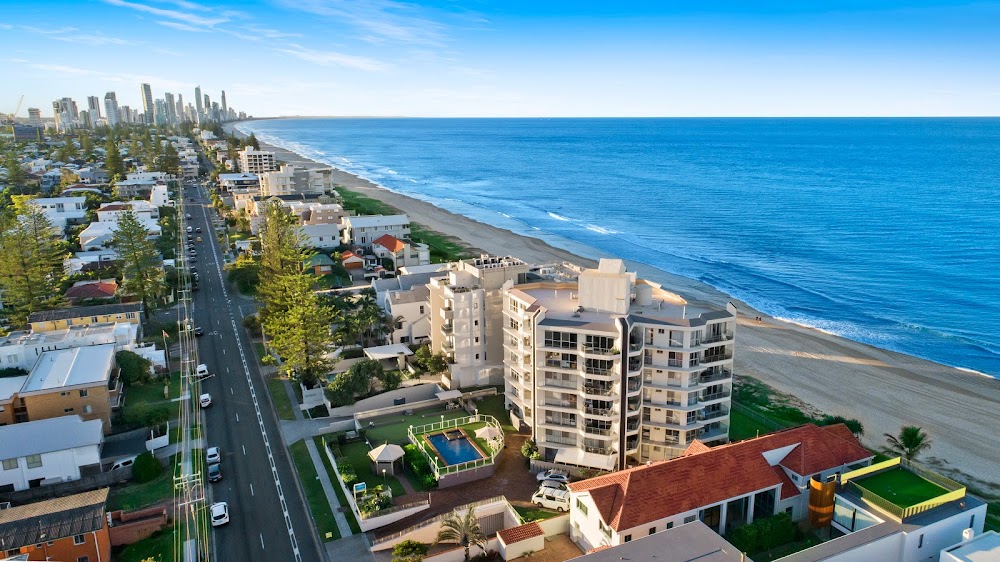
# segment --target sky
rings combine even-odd
[[[452,117],[457,116],[935,116],[1000,115],[1000,2],[896,1],[662,1],[430,0],[274,0],[219,3],[199,0],[0,1],[0,113],[12,112],[23,94],[22,118],[32,106],[51,118],[51,100],[69,95],[85,108],[87,96],[115,90],[120,104],[141,108],[140,83],[149,82],[157,99],[169,90],[192,103],[197,84],[216,102],[224,89],[230,105],[255,116],[299,115]]]

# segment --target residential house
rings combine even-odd
[[[156,358],[162,351],[154,352],[155,345],[141,343],[138,337],[140,326],[129,322],[101,323],[85,325],[79,325],[57,330],[31,332],[14,331],[0,338],[0,368],[18,368],[30,370],[42,352],[69,348],[109,344],[116,344],[116,351],[129,350],[148,358],[159,366],[165,366],[162,358]]]
[[[970,538],[964,540],[960,543],[946,548],[940,553],[940,562],[984,562],[1000,560],[1000,533],[991,530],[981,534],[975,534]]]
[[[117,263],[118,258],[117,254],[114,250],[106,249],[81,252],[77,252],[64,260],[63,267],[66,274],[71,275],[83,272],[98,271],[112,267]]]
[[[220,191],[231,193],[240,192],[249,192],[258,193],[260,184],[258,176],[254,174],[245,173],[233,173],[219,174]]]
[[[98,221],[92,223],[79,234],[80,247],[85,251],[99,250],[105,248],[111,241],[116,231],[119,217],[126,209],[130,208],[149,233],[149,238],[156,238],[160,236],[162,230],[156,219],[159,215],[157,208],[152,207],[148,201],[138,200],[137,201],[121,202],[105,204],[97,211]]]
[[[148,197],[154,186],[160,183],[157,179],[125,179],[116,181],[114,186],[114,190],[118,198],[128,199],[139,197],[144,198]]]
[[[78,480],[83,476],[100,472],[101,450],[103,440],[102,427],[99,420],[84,421],[79,415],[67,415],[58,417],[0,427],[0,443],[5,443],[0,452],[0,492],[18,491],[49,484]],[[3,517],[5,510],[0,510],[0,522]]]
[[[376,293],[376,300],[385,312],[397,321],[393,331],[390,335],[391,343],[417,343],[428,342],[430,338],[431,322],[430,318],[432,311],[428,284],[432,278],[446,276],[449,264],[438,264],[438,271],[404,275],[371,281]]]
[[[40,188],[42,192],[46,194],[51,193],[53,189],[61,183],[62,179],[62,173],[60,169],[53,169],[43,173],[40,178]]]
[[[730,304],[724,311],[694,307],[677,295],[626,271],[622,261],[602,259],[598,268],[581,271],[576,282],[540,281],[506,285],[502,311],[506,404],[530,428],[544,461],[604,470],[619,469],[631,464],[677,457],[696,439],[715,445],[728,439],[736,308]]]
[[[36,198],[29,201],[38,207],[45,215],[54,227],[64,230],[67,224],[76,224],[84,221],[87,213],[85,197],[54,197],[50,198]]]
[[[343,230],[342,239],[344,244],[369,248],[375,240],[384,235],[389,234],[400,239],[408,240],[410,235],[409,220],[407,214],[399,215],[383,215],[349,216],[343,218]]]
[[[373,241],[372,246],[373,253],[381,259],[392,261],[394,271],[400,267],[411,266],[428,265],[430,261],[430,254],[429,247],[425,244],[419,244],[408,241],[403,241],[389,234],[385,234]]]
[[[158,208],[164,206],[172,205],[171,201],[169,197],[169,193],[167,185],[162,183],[158,183],[153,186],[150,194],[149,203],[153,209],[157,209],[157,217],[158,215]]]
[[[339,246],[341,242],[340,225],[335,223],[320,223],[318,224],[301,224],[297,229],[302,239],[304,247],[320,250],[331,250]]]
[[[692,444],[687,455],[667,461],[660,461],[569,484],[571,509],[570,537],[585,551],[605,545],[615,546],[666,529],[699,520],[721,535],[736,526],[786,511],[797,521],[808,516],[810,479],[824,482],[830,477],[869,465],[874,457],[843,424],[823,427],[808,424],[746,441],[710,448],[698,442]]]
[[[28,322],[32,332],[39,332],[64,329],[73,326],[83,326],[92,324],[125,322],[135,324],[140,324],[142,312],[142,302],[135,302],[81,307],[76,307],[35,312],[29,315]]]
[[[96,211],[98,222],[116,223],[122,214],[129,210],[141,221],[145,222],[152,220],[154,221],[159,218],[159,212],[158,207],[145,200],[135,200],[131,201],[123,201],[111,202],[102,204]]]
[[[80,183],[85,185],[106,184],[110,179],[108,174],[104,169],[93,167],[85,167],[78,170],[77,174]]]
[[[345,269],[350,270],[362,269],[365,263],[364,259],[353,252],[348,250],[341,253],[340,256],[341,263]]]
[[[95,300],[112,300],[116,298],[118,287],[116,279],[110,278],[111,279],[78,281],[64,293],[64,297],[70,303],[75,305],[82,301]]]
[[[97,490],[9,508],[0,511],[0,556],[5,554],[13,560],[57,560],[69,562],[109,562],[111,558],[111,546],[106,507],[108,488]]]
[[[325,254],[318,253],[311,256],[303,262],[304,269],[317,276],[329,275],[333,273],[334,260]]]
[[[120,407],[124,399],[122,378],[115,361],[116,344],[104,344],[42,352],[32,367],[22,387],[13,398],[14,422],[19,423],[76,414],[87,420],[100,420],[105,433],[111,433],[111,410]]]

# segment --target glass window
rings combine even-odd
[[[40,453],[35,455],[31,455],[26,457],[27,464],[27,468],[37,468],[42,466],[42,461]]]
[[[81,545],[85,543],[85,536],[82,534],[78,534],[80,535],[75,535],[73,538],[74,545]]]
[[[82,398],[88,397],[89,393],[89,389],[82,389],[80,390],[79,391],[79,396]]]
[[[578,510],[579,511],[585,515],[585,516],[588,515],[588,510],[586,505],[579,499],[577,499],[576,502],[576,506]]]
[[[3,470],[15,470],[18,466],[18,461],[15,457],[14,459],[6,459],[2,461],[2,466]]]

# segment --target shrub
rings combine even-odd
[[[783,512],[773,516],[756,520],[750,524],[742,526],[727,534],[727,539],[742,552],[755,553],[766,551],[793,541],[798,538],[799,531],[789,514]]]
[[[159,460],[154,457],[152,453],[146,452],[137,457],[133,465],[133,479],[138,483],[143,483],[151,481],[158,477],[163,471],[163,466]]]
[[[121,370],[121,375],[126,385],[139,384],[143,384],[148,383],[151,379],[151,370],[152,362],[131,351],[124,350],[116,353],[115,358],[117,364]]]
[[[254,336],[258,337],[262,335],[261,324],[259,318],[256,314],[251,314],[244,317],[243,322],[244,327]]]
[[[21,376],[25,376],[29,374],[27,370],[17,367],[9,367],[0,369],[0,378],[15,377]]]
[[[127,407],[123,416],[123,420],[127,425],[146,426],[152,426],[161,424],[169,420],[172,407],[166,404],[152,405],[147,403],[139,402],[130,407]]]
[[[393,506],[392,495],[384,494],[382,486],[380,485],[374,488],[371,493],[365,497],[358,507],[359,511],[364,514],[371,514]]]
[[[392,552],[393,558],[393,562],[415,562],[424,558],[427,554],[429,550],[429,545],[409,539],[407,539],[395,545]]]
[[[536,459],[540,457],[540,454],[536,445],[533,440],[529,439],[523,443],[521,449],[521,453],[525,458],[532,459]]]
[[[437,486],[437,481],[433,473],[426,457],[418,447],[412,444],[408,444],[403,447],[404,451],[404,458],[407,469],[411,471],[420,481],[425,488],[433,488]]]

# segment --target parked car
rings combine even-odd
[[[203,228],[200,227],[196,228],[196,232],[200,234],[201,232],[202,234],[202,229]]]
[[[207,469],[208,479],[209,482],[216,482],[222,480],[221,464],[217,463],[213,464],[210,464]]]
[[[200,407],[205,408],[212,406],[212,398],[209,393],[205,393],[200,395]]]
[[[213,464],[221,462],[221,453],[220,448],[216,446],[217,447],[209,447],[206,451],[206,462],[209,464]]]
[[[209,375],[209,370],[206,364],[198,364],[196,368],[196,376],[201,377]]]
[[[230,521],[228,506],[227,502],[219,502],[212,504],[210,509],[212,526],[217,527],[229,523]]]
[[[133,456],[123,458],[115,461],[110,470],[114,471],[123,468],[133,465],[137,457],[138,456],[133,455]]]
[[[194,329],[194,333],[196,337],[199,337],[204,335],[204,331],[202,327],[199,326]]]
[[[552,469],[537,473],[536,478],[539,481],[551,480],[566,483],[570,482],[570,477],[564,472],[555,469]]]
[[[538,490],[532,497],[531,501],[534,505],[563,512],[568,511],[570,500],[570,494],[568,490],[560,490],[545,488]]]
[[[550,489],[567,490],[568,488],[566,483],[554,480],[546,480],[542,481],[539,487],[539,491],[547,488]]]

